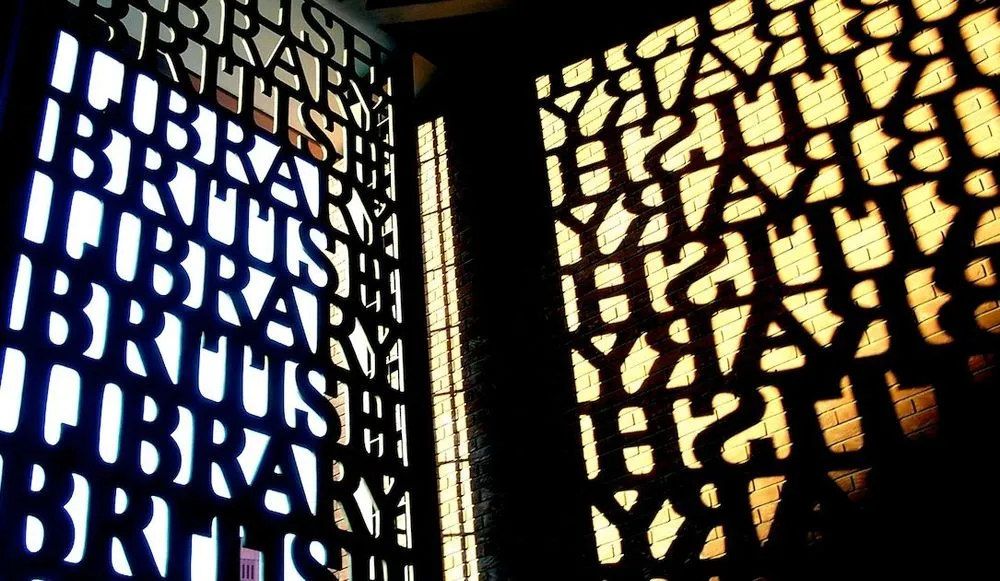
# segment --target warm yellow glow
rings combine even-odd
[[[841,394],[839,398],[823,400],[816,403],[815,408],[825,443],[832,452],[843,453],[861,450],[864,444],[864,435],[854,394],[849,378],[845,377],[840,382]]]
[[[678,531],[685,521],[684,517],[675,511],[670,501],[666,500],[656,515],[647,533],[647,538],[653,557],[658,559],[665,556],[671,545],[676,538]]]
[[[658,352],[649,345],[648,336],[644,334],[636,341],[621,367],[623,386],[627,393],[637,393],[652,370],[653,364],[658,356]]]
[[[903,199],[908,219],[919,249],[926,254],[932,254],[942,245],[958,211],[958,208],[943,201],[937,192],[939,182],[929,182],[917,186],[913,186],[904,190]]]
[[[726,248],[726,259],[722,266],[715,269],[708,275],[694,282],[688,289],[688,297],[694,304],[709,304],[718,297],[718,285],[724,282],[732,282],[738,296],[747,296],[753,292],[754,282],[752,271],[750,267],[748,250],[742,235],[736,232],[728,232],[723,235],[723,241]]]
[[[846,120],[849,113],[848,105],[841,80],[836,68],[831,65],[824,65],[822,69],[823,76],[815,80],[806,72],[792,74],[792,81],[798,100],[798,110],[806,124],[813,128],[820,128],[838,123]]]
[[[772,254],[779,278],[785,285],[793,285],[809,283],[818,279],[822,271],[819,257],[813,242],[813,237],[807,217],[803,215],[795,218],[792,223],[792,232],[790,236],[779,236],[777,227],[768,228],[768,236],[770,241]]]
[[[618,529],[606,518],[602,512],[595,507],[592,507],[592,517],[594,526],[598,552],[598,558],[601,563],[609,564],[618,562],[621,558],[622,554],[622,541]]]
[[[973,153],[980,158],[991,158],[1000,154],[1000,107],[997,102],[997,97],[990,89],[984,87],[967,90],[955,97],[955,107],[967,142]]]
[[[418,147],[420,166],[420,203],[422,226],[434,421],[445,576],[448,581],[475,580],[479,578],[474,524],[468,429],[463,372],[461,325],[461,310],[458,295],[450,180],[444,119],[421,125],[418,131]]]
[[[967,49],[978,69],[985,75],[995,75],[1000,74],[1000,17],[995,9],[988,8],[981,11],[968,15],[961,20],[960,31],[965,40]]]
[[[588,478],[592,480],[598,476],[600,471],[593,423],[589,415],[581,415],[580,418],[582,439],[584,456]]]
[[[785,477],[775,476],[773,477],[765,477],[752,479],[748,487],[749,499],[753,514],[753,519],[758,539],[762,545],[768,540],[778,506],[785,481]]]
[[[788,478],[782,463],[806,452],[841,463],[821,471],[851,499],[863,497],[870,469],[864,426],[894,409],[900,441],[935,434],[939,412],[934,388],[890,371],[901,350],[921,346],[933,353],[965,346],[958,333],[1000,334],[1000,302],[994,256],[1000,240],[1000,210],[995,164],[1000,154],[1000,107],[994,87],[1000,68],[1000,10],[945,0],[731,0],[707,9],[708,17],[688,18],[537,80],[567,324],[576,343],[571,349],[587,473],[597,486],[614,481],[613,500],[629,514],[663,489],[646,484],[670,477],[666,469],[701,478],[725,465],[751,466],[759,453],[770,468],[748,477],[746,491],[758,542],[767,544]],[[692,509],[688,490],[660,498],[646,538],[654,559],[664,559],[690,518],[709,534],[685,561],[717,559],[727,554],[726,529]],[[629,558],[622,513],[593,511],[601,562],[618,563]],[[713,484],[700,490],[705,510],[726,511]],[[821,437],[793,442],[788,423],[813,425]],[[993,364],[980,354],[966,362],[973,373]],[[660,431],[676,437],[676,446],[653,447]],[[837,375],[817,381],[816,365]]]
[[[886,381],[889,386],[895,413],[905,434],[911,438],[916,438],[923,434],[932,433],[936,430],[938,421],[938,410],[935,392],[931,386],[923,386],[905,387],[901,386],[895,374],[890,371],[885,374]]]
[[[916,317],[920,333],[927,342],[933,344],[947,344],[953,341],[951,337],[941,326],[938,316],[943,306],[950,300],[951,296],[940,289],[934,281],[934,269],[928,268],[911,272],[906,278],[905,283],[908,292],[907,300]]]
[[[728,440],[723,445],[722,457],[730,463],[738,464],[748,462],[751,456],[751,442],[755,440],[765,440],[770,439],[778,459],[784,459],[789,457],[792,444],[780,393],[774,386],[764,386],[757,391],[766,403],[762,421]]]
[[[716,312],[713,316],[711,321],[720,369],[723,374],[731,373],[737,355],[740,348],[750,312],[750,305],[745,306],[723,309]]]
[[[833,215],[847,266],[856,271],[867,271],[883,267],[891,263],[893,250],[888,238],[888,233],[876,202],[865,202],[865,213],[855,220],[848,209],[833,206]]]

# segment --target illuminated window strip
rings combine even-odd
[[[421,207],[427,306],[439,495],[444,552],[445,579],[450,580],[478,580],[470,474],[468,435],[462,367],[460,316],[457,294],[454,238],[444,121],[439,119],[422,125],[418,130],[420,169],[420,203]]]

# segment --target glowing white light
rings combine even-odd
[[[126,364],[128,369],[134,373],[135,373],[146,378],[147,374],[144,361],[139,351],[138,346],[131,340],[127,342],[126,349]]]
[[[177,163],[177,175],[168,184],[169,189],[173,197],[176,207],[185,223],[189,226],[193,224],[196,198],[197,177],[195,171],[188,166],[182,163]]]
[[[213,492],[221,498],[230,499],[231,497],[229,487],[221,468],[218,464],[213,462],[211,468],[211,481]]]
[[[367,210],[359,195],[355,191],[347,205],[348,213],[355,227],[358,236],[367,244],[373,243],[373,226]]]
[[[143,531],[145,537],[161,577],[166,577],[168,558],[169,520],[169,508],[164,499],[152,496],[153,514],[149,524]]]
[[[326,285],[328,277],[324,269],[308,255],[302,243],[301,232],[302,222],[293,218],[288,218],[286,233],[286,262],[289,272],[297,277],[301,275],[301,267],[305,266],[310,278],[315,285],[322,286]]]
[[[128,507],[129,501],[127,493],[118,487],[115,492],[115,499],[114,501],[115,505],[114,509],[116,514],[120,515],[124,514]]]
[[[293,208],[297,206],[297,196],[295,191],[279,183],[274,183],[271,187],[271,193],[273,198]]]
[[[188,136],[185,130],[173,122],[168,122],[167,127],[167,142],[169,146],[178,151],[184,149],[188,143]]]
[[[202,106],[199,109],[199,116],[192,124],[199,138],[199,149],[195,155],[195,159],[207,165],[213,164],[215,160],[215,147],[217,139],[216,131],[217,123],[217,114]]]
[[[218,337],[216,350],[207,349],[205,336],[196,315],[264,329],[273,342],[301,350],[303,338],[312,353],[319,352],[320,299],[312,286],[326,286],[328,264],[317,263],[313,255],[328,245],[324,232],[287,215],[289,207],[317,218],[325,186],[319,166],[298,158],[282,158],[282,147],[223,119],[172,90],[168,96],[151,76],[126,74],[125,65],[108,54],[81,50],[74,37],[61,33],[52,74],[52,87],[87,100],[47,101],[38,150],[39,165],[27,193],[23,238],[31,244],[52,244],[57,255],[87,263],[62,270],[39,269],[26,255],[18,258],[8,327],[21,332],[30,319],[54,344],[80,348],[87,359],[112,364],[122,355],[106,351],[117,341],[124,341],[126,367],[133,373],[162,383],[163,371],[173,385],[196,380],[204,400],[223,404],[227,394],[240,398],[247,415],[286,423],[290,428],[325,437],[330,427],[312,402],[324,397],[325,377],[294,362],[258,353],[263,369],[254,368],[252,348]],[[0,431],[13,434],[19,427],[26,381],[42,381],[40,431],[48,446],[64,446],[78,435],[78,426],[97,430],[96,454],[105,465],[116,465],[133,453],[124,448],[127,383],[94,382],[84,394],[80,370],[47,362],[28,368],[29,355],[7,346],[0,364]],[[51,473],[49,487],[57,490],[71,526],[59,531],[60,554],[70,565],[87,561],[90,498],[105,495],[91,488],[90,476]],[[280,489],[261,490],[266,510],[291,515],[293,502],[303,497],[311,514],[318,515],[318,460],[315,450],[282,442],[290,451],[303,496]],[[164,498],[144,496],[136,507],[141,519],[151,501],[151,519],[142,532],[160,577],[181,575],[170,562],[170,507]],[[199,404],[185,407],[172,399],[168,416],[178,418],[170,436],[180,455],[174,485],[189,486],[195,478],[195,432],[208,424],[194,416]],[[273,434],[246,428],[245,424],[231,427],[244,444],[236,460],[242,477],[251,486],[260,474]],[[211,533],[191,534],[192,580],[217,578],[221,524],[213,518]],[[111,258],[119,281],[137,284],[136,293],[151,284],[156,293],[184,302],[182,309],[165,313],[162,299],[143,304],[130,298],[129,285],[103,280],[112,265],[98,262]],[[138,439],[138,468],[149,477],[166,468],[163,443]],[[111,538],[110,565],[117,574],[132,577],[131,537]],[[73,317],[65,307],[36,306],[32,286],[51,283],[54,294],[69,297],[78,312]],[[26,514],[24,545],[32,553],[44,550],[46,526],[38,516]],[[225,463],[209,462],[211,486],[217,496],[232,498],[229,478],[239,479]],[[285,535],[284,571],[287,579],[303,579],[290,553],[296,537]],[[156,398],[144,397],[142,420],[151,424],[161,415]],[[121,322],[125,300],[130,304],[125,337],[109,336],[111,319]],[[227,440],[227,425],[213,418],[211,443],[222,448]],[[117,516],[127,514],[130,500],[123,489],[115,488],[114,509]],[[205,181],[204,166],[223,166],[232,179]],[[45,494],[45,470],[35,465],[30,489]],[[182,351],[185,330],[199,334],[200,350]],[[324,566],[328,549],[315,541],[308,546],[310,556]],[[374,352],[363,328],[356,326],[371,356],[361,357],[374,373]],[[166,141],[164,155],[146,146],[143,135]],[[165,106],[185,119],[174,122],[158,118],[157,109]],[[9,489],[10,468],[0,456],[0,483]],[[155,253],[142,263],[139,254],[150,247],[155,230]],[[206,270],[217,262],[222,285]],[[89,117],[70,108],[89,105],[104,115],[87,108]],[[77,177],[63,184],[56,178],[70,171]],[[366,485],[361,485],[371,501],[365,512],[377,511]],[[302,281],[285,288],[288,273]],[[187,384],[174,395],[192,397]],[[100,409],[81,411],[82,401]],[[181,219],[191,229],[169,225]],[[235,359],[243,347],[242,370]],[[159,334],[150,342],[145,328]],[[364,203],[357,209],[370,221]],[[365,523],[377,534],[378,522]],[[65,167],[48,169],[56,160]],[[274,310],[281,322],[268,319]]]
[[[238,125],[230,121],[227,125],[226,136],[227,140],[235,144],[242,143],[245,137],[245,134],[242,128]]]
[[[233,325],[239,325],[240,323],[239,318],[232,297],[228,294],[222,291],[219,291],[218,296],[218,303],[219,315],[224,321]]]
[[[124,85],[124,77],[125,69],[122,63],[102,52],[97,52],[94,56],[91,71],[90,85],[88,91],[88,100],[93,107],[98,110],[105,110],[111,102],[120,103],[122,98],[122,93]]]
[[[275,277],[250,266],[249,271],[249,280],[247,285],[242,292],[253,319],[258,318],[274,283]]]
[[[377,506],[369,488],[364,478],[361,478],[359,485],[353,496],[360,512],[364,523],[370,535],[374,537],[379,537],[378,518],[378,511]]]
[[[285,363],[284,380],[284,412],[286,423],[290,428],[296,429],[298,412],[302,410],[307,416],[307,424],[311,432],[318,437],[323,437],[327,431],[327,423],[311,406],[307,405],[300,392],[296,377],[297,363],[289,361]],[[316,374],[321,378],[322,386],[317,388],[317,383],[313,383],[313,372],[309,372],[309,380],[310,386],[322,395],[325,388],[325,379],[320,374]]]
[[[179,418],[177,427],[171,436],[176,443],[180,452],[180,456],[181,462],[178,474],[174,481],[175,483],[183,486],[189,484],[192,476],[192,462],[194,442],[193,435],[194,420],[193,415],[189,410],[179,405],[178,410]]]
[[[159,465],[159,453],[154,445],[147,441],[142,441],[140,444],[140,466],[143,472],[148,475],[154,475]]]
[[[129,322],[135,325],[141,323],[144,317],[144,310],[141,304],[134,300],[130,300]]]
[[[162,156],[156,151],[147,147],[145,157],[145,168],[152,170],[159,170],[162,166]]]
[[[255,136],[254,145],[249,152],[248,156],[257,181],[263,183],[267,176],[280,150],[278,146],[260,136]]]
[[[173,287],[173,275],[164,267],[160,265],[154,265],[153,270],[153,287],[156,292],[162,296],[167,296]]]
[[[29,487],[32,492],[38,492],[42,491],[45,485],[46,475],[44,468],[38,464],[32,466],[32,472]]]
[[[304,494],[310,509],[313,515],[317,515],[317,507],[318,497],[317,484],[318,478],[317,459],[315,455],[312,451],[300,446],[294,445],[292,447],[293,456],[303,488]]]
[[[231,178],[238,180],[243,183],[248,185],[249,183],[243,163],[239,157],[234,152],[226,152],[226,166],[227,172]]]
[[[306,581],[296,567],[292,555],[293,544],[296,538],[293,534],[286,534],[284,538],[284,543],[283,576],[286,581]]]
[[[189,281],[189,291],[183,303],[184,305],[194,309],[200,308],[203,300],[205,279],[206,257],[205,249],[201,246],[192,242],[188,242],[188,255],[181,264],[182,267],[186,273]]]
[[[319,301],[316,296],[298,287],[293,287],[293,294],[301,324],[306,336],[308,346],[313,353],[317,352],[318,344]]]
[[[111,166],[111,176],[109,181],[105,187],[111,193],[118,195],[124,194],[128,181],[129,168],[131,145],[131,140],[125,136],[116,131],[112,131],[112,142],[105,148],[104,153]]]
[[[166,216],[166,211],[164,207],[159,193],[157,188],[148,182],[143,182],[142,189],[142,200],[145,207],[163,216]]]
[[[251,255],[265,263],[271,263],[274,257],[275,225],[276,220],[274,209],[270,208],[264,213],[258,201],[251,199],[249,203],[249,214],[247,238],[249,251]]]
[[[324,545],[318,541],[313,541],[310,545],[309,551],[311,556],[315,559],[318,564],[325,566],[327,558],[327,551]]]
[[[23,329],[29,300],[32,268],[31,261],[25,256],[21,255],[18,260],[17,271],[15,278],[15,284],[13,297],[9,319],[9,329],[16,331]]]
[[[78,114],[77,125],[76,131],[78,135],[82,137],[89,138],[93,136],[94,131],[94,127],[93,123],[89,117],[83,114]]]
[[[101,409],[99,443],[99,454],[103,461],[109,464],[113,464],[117,461],[120,449],[123,397],[121,388],[114,384],[107,384],[104,390]]]
[[[63,345],[67,341],[69,332],[69,325],[65,318],[60,314],[54,312],[49,315],[48,335],[51,342],[55,345]]]
[[[124,212],[120,220],[116,256],[116,272],[121,279],[130,282],[134,281],[138,263],[139,245],[141,234],[142,224],[140,220],[132,214]]]
[[[159,413],[159,409],[155,400],[148,396],[144,398],[143,416],[142,417],[144,422],[150,423],[156,420]]]
[[[32,553],[38,553],[42,548],[44,543],[45,533],[44,527],[41,521],[35,516],[29,515],[26,517],[25,530],[25,548]]]
[[[46,162],[51,162],[54,156],[60,116],[60,107],[55,101],[50,99],[47,102],[38,154],[40,160]]]
[[[268,435],[248,429],[243,429],[245,440],[243,451],[236,457],[248,485],[254,481],[270,439]]]
[[[73,544],[70,552],[65,559],[66,563],[77,564],[81,562],[85,553],[90,501],[90,486],[86,479],[79,475],[73,473],[72,477],[73,485],[73,492],[69,500],[64,506],[66,512],[70,517],[73,527]]]
[[[252,365],[253,353],[250,347],[244,347],[242,384],[244,409],[249,413],[257,417],[263,417],[267,414],[269,394],[269,357],[264,357],[263,369],[257,369]]]
[[[72,90],[79,50],[79,45],[77,40],[70,35],[64,32],[60,32],[57,46],[55,62],[52,72],[51,86],[65,93],[69,93]]]
[[[212,440],[214,444],[221,445],[225,440],[227,436],[227,430],[225,426],[222,422],[218,420],[213,420],[213,433]]]
[[[136,128],[147,135],[151,135],[155,129],[156,125],[156,111],[158,95],[158,86],[156,82],[144,75],[139,75],[136,82],[136,90],[134,99],[133,118],[133,122]]]
[[[218,183],[213,180],[210,187],[208,227],[209,236],[226,245],[232,245],[235,239],[237,203],[237,195],[236,190],[227,188],[221,193],[217,191]]]
[[[375,369],[374,352],[369,339],[359,321],[356,320],[354,328],[349,336],[350,341],[364,374],[370,378],[374,378]]]
[[[75,149],[73,152],[72,163],[73,172],[78,177],[82,179],[87,179],[93,174],[95,167],[94,160],[86,153],[79,149]]]
[[[32,182],[27,215],[24,232],[24,239],[40,244],[44,242],[46,234],[50,212],[54,184],[51,178],[40,172],[35,172]]]
[[[212,519],[211,535],[207,537],[196,534],[192,536],[191,563],[191,581],[216,581],[218,577],[218,552],[219,532],[218,519]]]
[[[180,353],[182,337],[182,329],[180,319],[171,313],[163,313],[163,331],[156,337],[155,342],[172,383],[178,385],[180,370]]]
[[[235,274],[235,264],[232,260],[225,256],[220,257],[219,275],[226,279],[231,279]]]
[[[130,577],[133,575],[131,567],[121,542],[119,538],[112,538],[112,567],[119,574]]]
[[[216,402],[222,402],[225,393],[226,371],[227,337],[223,336],[218,339],[218,351],[206,350],[204,337],[202,337],[200,350],[199,365],[199,375],[198,384],[200,393],[208,400]]]
[[[318,218],[319,214],[320,192],[320,177],[318,168],[313,164],[306,161],[296,156],[295,163],[298,171],[301,184],[303,188],[307,204],[313,216]]]
[[[102,286],[91,283],[92,297],[88,305],[83,309],[91,324],[92,332],[92,341],[84,353],[86,357],[97,360],[101,359],[104,354],[107,331],[110,298],[108,292]]]
[[[266,508],[276,513],[285,515],[290,514],[291,507],[290,506],[289,500],[286,494],[272,490],[268,490],[265,492],[264,503]]]
[[[162,228],[157,228],[157,232],[155,242],[156,249],[162,252],[169,250],[173,244],[173,238],[169,231]]]
[[[66,273],[58,269],[55,274],[53,288],[54,293],[60,296],[64,296],[68,293],[69,287],[69,279]]]
[[[266,327],[266,333],[268,337],[277,343],[285,346],[290,347],[294,344],[294,336],[292,331],[289,327],[271,320]]]
[[[87,193],[78,191],[73,194],[69,222],[67,229],[66,250],[70,257],[77,260],[82,259],[86,245],[95,247],[99,245],[101,236],[101,226],[103,218],[103,203],[97,198]]]
[[[79,419],[79,407],[81,380],[79,373],[75,370],[61,365],[54,365],[50,373],[45,408],[43,433],[45,441],[52,446],[57,445],[61,438],[63,426],[76,426]]]

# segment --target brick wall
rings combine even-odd
[[[464,368],[462,332],[462,306],[459,301],[459,282],[455,243],[456,232],[452,214],[452,190],[445,121],[440,119],[420,125],[418,133],[418,146],[420,166],[420,200],[423,240],[423,251],[432,396],[445,576],[446,581],[475,580],[479,579],[471,473]]]
[[[603,575],[609,578],[755,578],[795,555],[863,532],[871,479],[888,482],[899,457],[917,465],[933,452],[951,411],[956,415],[991,380],[1000,329],[1000,292],[994,270],[1000,234],[996,178],[1000,165],[1000,25],[997,8],[984,3],[943,0],[733,0],[539,77],[537,87],[568,335],[564,348],[572,361],[595,541]]]

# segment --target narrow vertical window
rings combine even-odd
[[[447,580],[478,580],[471,482],[465,386],[463,381],[461,319],[459,302],[454,228],[445,125],[443,118],[420,125],[418,133],[420,164],[420,200],[423,240],[434,421],[444,555],[445,576]]]

